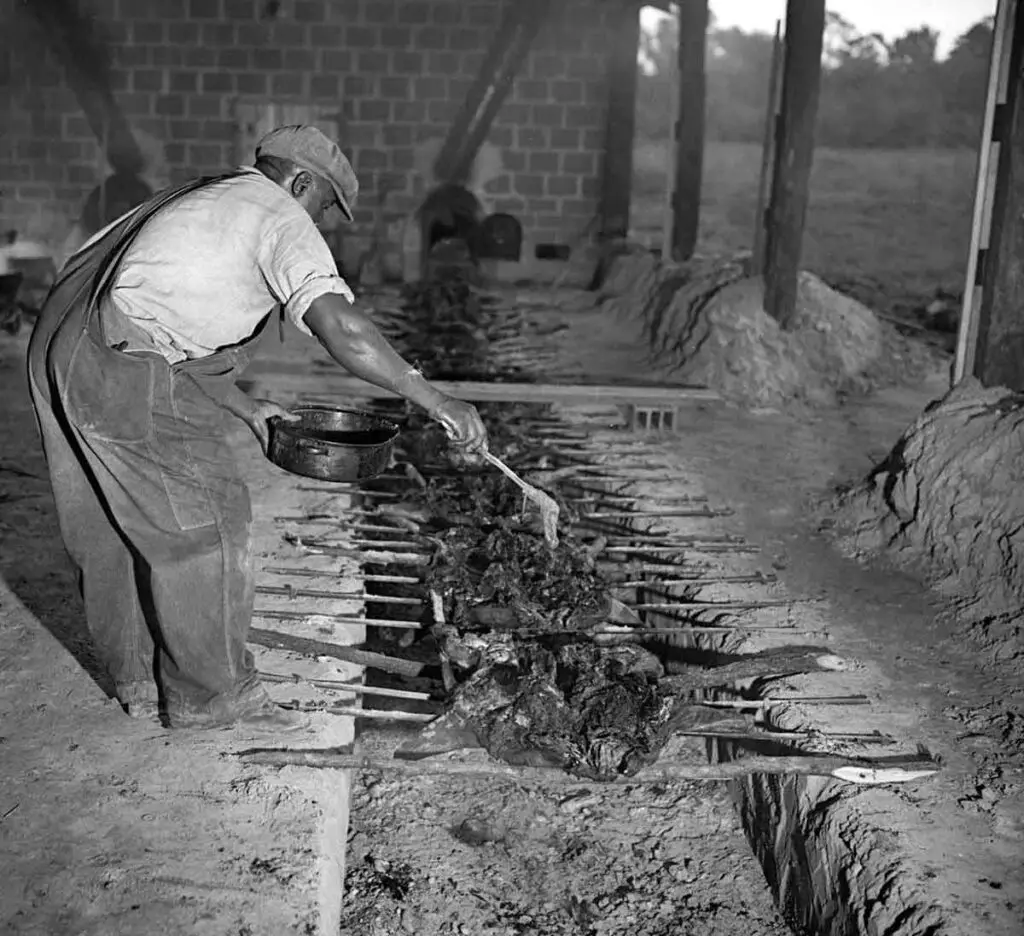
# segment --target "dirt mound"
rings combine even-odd
[[[1016,621],[1024,610],[1024,395],[1001,388],[986,389],[971,377],[929,406],[861,485],[841,497],[836,505],[837,526],[845,548],[856,553],[883,552],[895,560],[924,571],[942,592],[956,599],[958,617],[1002,656],[1019,654],[1024,648]]]
[[[922,378],[936,363],[933,352],[909,342],[857,301],[834,290],[813,274],[800,273],[796,317],[792,327],[784,329],[764,311],[764,280],[745,275],[746,257],[695,259],[684,264],[663,264],[648,253],[623,254],[609,263],[600,296],[619,318],[641,328],[653,364],[664,379],[710,386],[732,402],[770,407],[797,400],[816,405],[832,405],[845,394],[865,393],[882,384]]]

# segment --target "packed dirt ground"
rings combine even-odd
[[[891,845],[890,860],[915,893],[933,897],[940,924],[912,932],[1018,935],[1024,927],[1024,818],[1020,803],[1024,780],[1024,693],[1015,668],[962,640],[922,582],[904,573],[847,559],[829,544],[835,491],[862,478],[887,452],[928,403],[945,391],[946,362],[938,360],[928,378],[908,386],[881,382],[870,395],[845,394],[827,404],[748,408],[715,404],[681,408],[677,436],[659,442],[709,496],[736,509],[731,525],[763,548],[758,561],[778,574],[785,589],[824,601],[834,645],[868,663],[869,692],[882,704],[865,716],[882,732],[920,737],[943,761],[941,775],[908,786],[879,791],[843,790],[852,810],[866,822],[910,831]],[[583,796],[505,785],[398,779],[365,773],[354,782],[343,933],[658,934],[667,933],[772,934],[786,931],[722,787],[687,784],[645,792],[594,789]],[[37,618],[76,634],[77,604],[61,551],[16,349],[0,365],[5,446],[0,465],[0,552],[3,576]],[[205,916],[222,896],[203,895],[193,876],[147,869],[166,888],[180,887],[191,902],[188,932],[301,933],[308,920],[270,931],[250,914],[264,886],[310,887],[298,848],[286,868],[273,854],[253,856],[240,887],[247,896],[236,911],[237,929],[217,929]],[[83,750],[102,760],[138,741],[134,724],[116,741],[114,724],[97,723],[97,704],[64,709],[40,773],[71,772]],[[36,809],[0,802],[0,829],[12,868],[32,841],[49,855],[60,845],[61,825],[82,809],[63,802],[57,785],[36,787]],[[37,698],[57,706],[64,671],[79,664],[35,655],[23,660],[22,704],[7,708],[14,718]],[[32,911],[40,921],[56,872],[38,864],[36,887],[4,901],[5,913]],[[894,878],[875,895],[875,916],[896,921],[876,932],[899,933],[903,884]],[[266,844],[299,841],[280,825],[300,804],[284,805],[282,816],[252,816],[252,822],[268,822]],[[189,837],[187,812],[166,827],[167,857]],[[162,932],[156,919],[140,930],[129,919],[75,932]],[[118,784],[95,783],[88,793],[111,809],[124,797]],[[562,316],[572,325],[592,334],[594,320],[583,304]],[[73,905],[74,867],[61,868],[64,906]],[[131,787],[132,762],[124,771],[130,794],[160,802],[161,790]],[[14,934],[46,931],[20,928],[14,915],[4,921]],[[552,303],[552,297],[538,290],[523,300]],[[88,667],[87,642],[71,646]],[[2,827],[17,817],[21,823],[16,838]],[[857,841],[855,824],[836,833]],[[872,860],[887,861],[872,838]],[[140,802],[139,822],[150,815]]]

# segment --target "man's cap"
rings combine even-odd
[[[290,125],[276,128],[265,135],[257,145],[255,155],[257,159],[262,156],[272,156],[290,160],[298,166],[326,179],[334,189],[340,209],[348,221],[354,221],[352,209],[358,194],[358,180],[351,165],[337,144],[316,127],[309,125]]]

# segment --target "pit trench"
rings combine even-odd
[[[695,815],[709,817],[689,829],[683,840],[700,843],[696,851],[710,853],[709,843],[726,844],[722,863],[741,866],[753,850],[768,886],[791,928],[798,932],[837,934],[872,932],[939,933],[933,915],[902,890],[898,867],[884,866],[879,877],[858,872],[865,856],[833,820],[831,807],[843,796],[828,779],[753,773],[746,779],[725,785],[741,819],[747,842],[740,841],[730,807],[706,785],[688,785],[667,806],[649,791],[638,791],[659,809],[675,814],[671,827],[661,827],[655,837],[662,841]],[[368,897],[379,907],[381,899],[402,891],[402,900],[393,899],[398,917],[418,920],[413,931],[427,933],[444,910],[459,905],[458,887],[428,873],[422,893],[445,894],[444,907],[414,902],[416,867],[401,857],[405,835],[390,838],[394,858],[374,853],[387,829],[404,829],[432,846],[405,852],[408,858],[452,865],[472,878],[477,872],[515,878],[515,870],[494,861],[493,851],[513,852],[536,841],[532,831],[507,820],[523,811],[512,797],[500,804],[475,798],[474,790],[446,779],[440,792],[415,786],[411,794],[404,781],[368,774],[354,788],[356,838],[349,842],[352,893],[364,901],[349,902],[355,913],[366,910]],[[673,875],[670,869],[694,859],[681,855],[662,860],[663,867],[649,867],[643,887],[619,885],[589,902],[588,897],[561,890],[552,898],[528,875],[518,881],[516,893],[526,895],[522,903],[502,893],[492,894],[490,918],[478,908],[461,924],[473,932],[556,932],[564,917],[572,921],[569,932],[617,932],[614,921],[620,906],[628,912],[669,906],[665,929],[724,933],[741,924],[721,918],[721,901],[693,899],[699,891],[722,893],[720,865],[701,866],[695,877]],[[710,532],[702,542],[659,558],[683,557],[708,578],[697,590],[691,582],[669,591],[669,602],[690,603],[701,598],[741,601],[775,584],[756,565],[756,550],[730,535]],[[561,411],[545,427],[563,435],[563,451],[590,447],[590,462],[615,464],[614,444],[634,446],[649,459],[658,446],[618,429],[608,429],[612,414]],[[691,628],[671,641],[694,662],[708,665],[728,654],[764,647],[764,636],[733,627],[726,631],[697,632]],[[677,473],[661,482],[643,479],[642,471],[623,484],[592,477],[586,480],[591,492],[614,491],[625,504],[626,490],[646,513],[675,496],[676,505],[687,501],[678,492],[683,479]],[[573,798],[556,793],[550,803],[583,822],[564,834],[577,840],[595,826],[615,826],[609,819],[609,802],[617,793],[597,789],[599,799],[573,813]],[[486,822],[500,830],[494,842],[467,848],[453,832],[477,813],[490,815]],[[688,742],[692,756],[723,763],[743,754],[733,742]],[[721,515],[711,508],[694,515],[667,518],[681,536],[694,536],[694,524],[702,529],[720,522]],[[367,592],[385,592],[383,577],[409,571],[383,563],[366,564]],[[761,914],[755,899],[738,907],[747,933],[755,916],[759,921],[756,932],[774,932],[779,922]],[[620,518],[628,527],[623,545],[639,548],[650,533],[650,518]],[[416,713],[416,703],[366,695],[363,705],[377,714],[396,707]],[[860,892],[876,885],[889,890],[891,911],[863,899]],[[602,879],[616,880],[616,869],[609,865],[578,878],[594,890]],[[395,617],[395,604],[369,600],[367,614]],[[680,628],[672,612],[646,610],[650,622]],[[394,531],[367,530],[364,546],[395,538]],[[388,649],[400,649],[411,629],[400,628],[388,635]],[[753,683],[741,694],[752,702],[771,687]],[[740,872],[731,883],[733,891],[750,891],[750,881]],[[376,828],[377,844],[367,849],[359,838]],[[462,816],[445,808],[456,792]],[[367,682],[395,687],[398,683],[370,675]],[[384,802],[408,805],[406,814],[381,806]],[[374,498],[364,491],[364,509],[374,511]],[[412,483],[405,477],[394,476],[384,482],[400,485]],[[459,863],[453,847],[475,857]],[[658,887],[662,885],[669,900],[654,901]],[[634,596],[639,603],[652,591],[643,587]],[[690,494],[690,506],[705,503],[699,494]],[[405,680],[400,684],[419,692],[425,687]],[[672,919],[672,907],[683,907],[686,915]],[[552,828],[551,817],[542,810],[537,815]],[[360,814],[367,817],[366,831],[358,828]],[[567,851],[553,853],[565,866]],[[651,840],[652,824],[640,842]],[[393,591],[380,597],[403,597]],[[534,912],[539,905],[548,916]]]

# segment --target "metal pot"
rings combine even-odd
[[[301,419],[291,422],[278,418],[270,420],[270,441],[268,456],[273,463],[291,473],[324,481],[347,482],[372,479],[380,474],[388,467],[394,443],[400,432],[398,424],[375,414],[337,407],[317,405],[301,405],[289,409]]]

